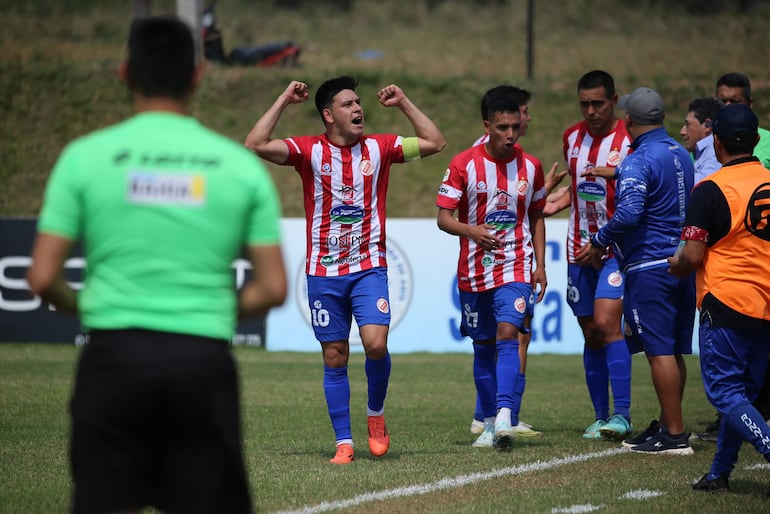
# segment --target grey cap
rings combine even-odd
[[[632,121],[640,125],[654,125],[661,124],[665,117],[664,102],[662,98],[655,90],[645,87],[639,87],[629,94],[624,95],[620,97],[618,104],[620,108],[626,111]]]

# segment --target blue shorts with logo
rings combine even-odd
[[[592,316],[594,310],[594,301],[599,298],[612,299],[623,299],[625,281],[623,274],[619,270],[617,260],[609,257],[599,271],[590,266],[583,266],[572,263],[568,264],[567,302],[576,317]]]
[[[341,276],[325,277],[307,275],[308,301],[311,317],[311,323],[316,337],[319,343],[348,340],[354,316],[359,327],[369,324],[389,326],[391,319],[387,271],[387,267],[377,267],[372,269]]]
[[[532,285],[528,283],[515,282],[482,292],[459,292],[462,311],[461,333],[477,341],[496,339],[498,322],[508,322],[518,327],[520,331],[526,333],[525,319],[532,317],[534,309],[535,299]]]
[[[661,265],[637,270],[626,271],[626,285],[623,308],[624,312],[624,329],[627,343],[632,354],[643,351],[649,356],[692,354],[692,341],[696,303],[694,273],[682,278],[678,278],[668,273],[668,263],[663,261]]]

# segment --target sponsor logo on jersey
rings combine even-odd
[[[485,181],[479,181],[476,185],[476,192],[488,192],[487,187],[487,185]]]
[[[606,196],[606,190],[600,183],[585,181],[587,182],[581,182],[577,187],[577,195],[580,200],[591,202],[595,202],[603,200]]]
[[[770,183],[763,183],[755,189],[750,198],[744,221],[744,225],[747,231],[753,235],[765,241],[770,241]]]
[[[506,190],[496,189],[494,196],[494,200],[497,204],[495,209],[502,210],[507,209],[511,196]]]
[[[327,175],[327,176],[332,174],[331,169],[331,165],[328,163],[323,163],[321,167],[321,175]]]
[[[167,174],[150,171],[138,171],[130,174],[128,178],[127,199],[130,203],[143,204],[199,206],[205,204],[206,192],[206,181],[205,176],[196,173],[182,174]]]
[[[362,221],[364,214],[364,210],[362,207],[351,205],[339,205],[332,208],[330,212],[331,220],[339,223],[352,224]]]
[[[354,196],[356,191],[354,187],[350,185],[345,184],[340,187],[338,191],[339,192],[343,202],[347,204],[354,202]]]
[[[367,244],[366,238],[363,237],[360,233],[352,232],[344,232],[338,235],[329,235],[326,239],[327,246],[330,248],[337,248],[342,252],[348,251],[353,248],[357,248]]]
[[[514,227],[517,221],[517,217],[515,213],[509,210],[496,210],[487,214],[484,219],[485,223],[492,225],[498,230],[506,230]]]
[[[359,168],[360,173],[364,176],[371,176],[374,172],[374,167],[373,163],[369,160],[361,160]]]

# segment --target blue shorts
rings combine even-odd
[[[632,354],[643,351],[649,356],[692,354],[692,340],[696,303],[694,277],[694,273],[682,278],[677,278],[670,274],[667,263],[662,266],[627,273],[623,310],[624,314],[624,329],[627,343]]]
[[[594,310],[594,301],[599,298],[612,299],[623,299],[625,276],[619,271],[617,260],[613,258],[608,258],[601,270],[596,270],[591,266],[581,266],[577,264],[568,263],[568,275],[567,302],[576,317],[592,316]]]
[[[308,300],[311,316],[311,322],[316,338],[320,343],[348,340],[353,316],[359,327],[369,324],[389,326],[391,319],[388,288],[387,267],[377,267],[371,269],[346,275],[333,277],[307,276]]]
[[[524,333],[528,332],[524,324],[526,318],[531,318],[533,314],[535,301],[532,285],[528,283],[514,282],[483,292],[459,292],[463,312],[461,326],[461,333],[465,336],[471,337],[474,341],[496,339],[498,322],[508,322],[518,327],[520,331]]]
[[[706,310],[701,316],[699,332],[700,364],[705,393],[710,402],[721,414],[726,415],[737,405],[753,402],[757,397],[763,383],[770,353],[766,332],[750,329],[742,329],[712,326]]]

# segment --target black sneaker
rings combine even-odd
[[[655,419],[651,421],[649,425],[643,432],[636,436],[627,438],[622,441],[622,446],[628,448],[642,444],[648,441],[660,431],[660,426],[659,421]]]
[[[689,432],[674,436],[665,431],[661,430],[647,442],[631,447],[630,450],[636,452],[652,454],[661,454],[690,455],[694,453],[689,441]]]
[[[711,432],[716,433],[718,433],[721,423],[722,416],[721,415],[717,413],[715,421],[706,426],[705,431],[707,433]]]
[[[715,443],[717,441],[718,435],[718,431],[710,431],[708,432],[700,433],[696,434],[697,438],[702,441]]]
[[[692,484],[692,489],[696,491],[701,491],[711,493],[716,493],[729,492],[730,490],[728,476],[726,475],[719,475],[715,480],[708,480],[708,473],[702,476],[698,481]]]

